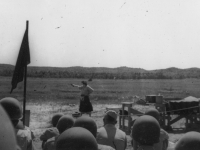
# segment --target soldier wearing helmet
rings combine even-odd
[[[117,122],[117,113],[113,110],[108,110],[105,114],[104,119],[103,117],[104,125],[104,126],[98,129],[97,132],[97,138],[96,138],[98,143],[100,144],[107,145],[113,147],[113,148],[118,150],[122,150],[126,149],[127,143],[126,133],[116,127],[115,125]]]
[[[80,127],[73,127],[69,129],[64,131],[57,139],[56,142],[56,150],[66,150],[64,149],[71,150],[98,150],[98,148],[97,143],[95,138],[92,134],[91,131],[90,133],[87,129]]]
[[[44,143],[48,141],[47,140],[60,134],[59,133],[59,132],[57,128],[56,128],[58,121],[63,115],[64,114],[59,113],[55,113],[57,114],[54,114],[51,121],[52,127],[45,130],[40,137],[40,139],[42,142],[42,148],[44,148]]]
[[[55,142],[57,139],[59,135],[60,134],[66,130],[70,128],[74,125],[74,120],[71,116],[67,115],[63,115],[58,121],[57,126],[56,126],[59,132],[59,134],[58,135],[51,138],[46,141],[48,142],[45,142],[43,150],[55,150]]]
[[[15,132],[11,122],[8,116],[2,107],[1,105],[0,108],[0,128],[1,126],[0,131],[0,136],[4,138],[0,138],[0,149],[3,150],[20,150],[20,149],[17,144]]]
[[[136,119],[133,125],[132,132],[132,138],[138,143],[138,147],[137,150],[154,150],[153,144],[154,146],[154,144],[159,142],[160,130],[160,126],[157,120],[153,117],[148,115],[144,115]]]
[[[21,106],[18,100],[14,98],[10,97],[6,97],[0,100],[0,102],[1,106],[3,107],[10,118],[13,125],[15,129],[16,133],[17,142],[21,150],[32,150],[32,140],[34,137],[33,133],[32,132],[28,127],[24,126],[20,119],[22,118],[22,111]]]
[[[154,149],[157,150],[166,150],[168,146],[168,142],[169,136],[167,132],[161,128],[160,131],[159,143],[154,144]],[[158,110],[154,108],[148,108],[150,109],[146,110],[145,115],[148,115],[154,117],[159,123],[160,115],[160,114]],[[132,140],[132,145],[134,149],[137,149],[138,145],[136,141],[135,142],[133,138]]]
[[[97,126],[95,122],[91,117],[86,116],[82,116],[78,118],[75,122],[74,127],[80,127],[84,128],[88,130],[92,133],[95,138],[96,138],[97,132]],[[100,144],[98,144],[98,150],[115,150],[110,146]]]
[[[200,133],[198,132],[197,132],[191,131],[193,132],[189,132],[184,135],[183,136],[176,144],[174,150],[200,150]]]

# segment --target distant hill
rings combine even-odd
[[[136,68],[124,67],[126,66],[116,68],[96,67],[83,67],[79,66],[62,68],[63,67],[38,67],[28,66],[28,76],[34,77],[53,78],[86,78],[113,79],[164,79],[173,79],[194,78],[200,78],[200,70],[199,68],[195,68],[181,69],[173,67],[164,69],[152,70],[147,70],[140,68]],[[14,66],[12,65],[4,64],[0,64],[0,76],[12,76],[14,70]]]

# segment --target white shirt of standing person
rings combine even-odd
[[[81,95],[88,96],[94,91],[91,87],[87,85],[88,86],[81,86],[77,87],[79,88],[80,91],[81,89]]]
[[[78,87],[81,92],[81,95],[88,96],[95,90],[88,85],[84,85],[78,86],[80,85],[70,84],[74,87]]]

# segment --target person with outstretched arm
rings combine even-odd
[[[80,82],[82,83],[81,87],[80,85],[70,84],[74,87],[78,87],[81,92],[81,96],[80,101],[79,110],[82,116],[82,114],[89,114],[90,118],[91,116],[91,112],[93,111],[93,107],[90,101],[90,97],[89,99],[90,94],[95,90],[93,89],[88,85],[87,86],[87,82],[85,81]]]

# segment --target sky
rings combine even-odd
[[[0,0],[0,63],[15,65],[26,26],[26,20],[29,20],[29,43],[31,58],[31,62],[29,66],[41,66],[64,67],[78,66],[89,67],[105,67],[114,68],[124,66],[134,68],[142,68],[147,70],[162,69],[172,67],[182,68],[180,69],[195,67],[200,68],[200,0],[16,0]]]

